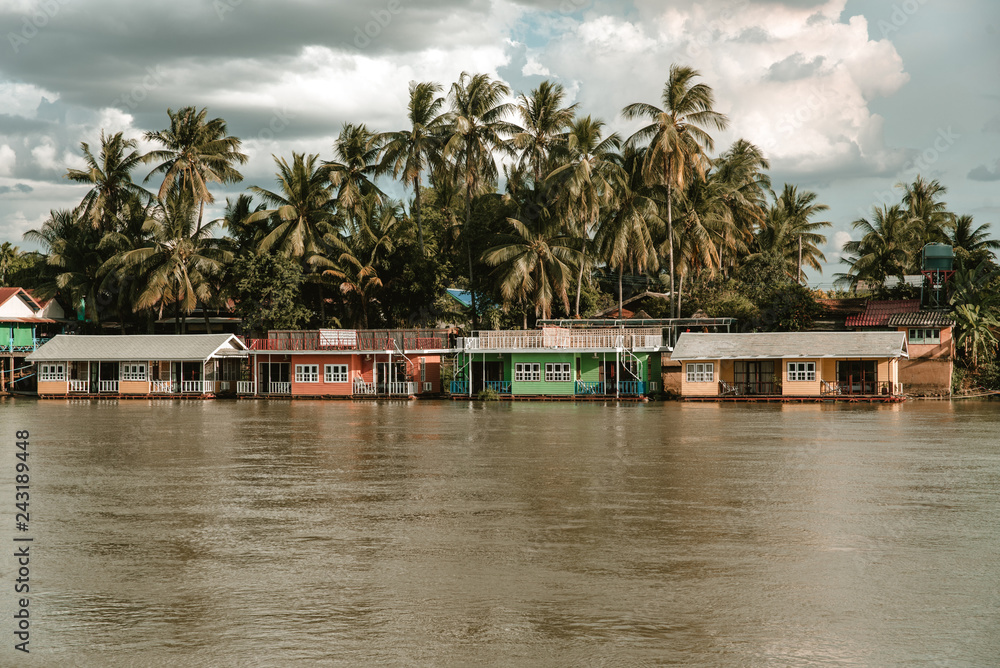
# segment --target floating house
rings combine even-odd
[[[658,327],[623,327],[595,327],[579,328],[544,326],[537,330],[507,331],[479,331],[458,340],[454,379],[449,387],[453,396],[472,396],[483,390],[492,390],[502,398],[533,397],[637,397],[659,390],[661,353],[668,349],[663,329]]]
[[[37,392],[40,397],[88,396],[144,397],[149,396],[192,396],[207,397],[236,393],[238,383],[243,376],[247,355],[246,346],[233,334],[196,334],[192,335],[133,335],[107,336],[57,335],[28,356],[26,360],[34,365],[37,377]]]
[[[671,355],[671,360],[682,363],[681,396],[687,400],[778,400],[809,400],[900,401],[904,398],[899,366],[908,356],[907,336],[902,332],[798,332],[794,333],[753,333],[739,334],[683,333]]]
[[[388,330],[321,330],[271,330],[265,338],[247,339],[251,361],[249,379],[238,387],[240,396],[359,397],[440,395],[441,391],[441,357],[454,351],[452,330],[432,329]]]
[[[950,394],[955,352],[953,333],[955,322],[946,312],[938,310],[922,310],[920,299],[904,300],[869,301],[860,313],[847,317],[845,323],[846,327],[859,331],[893,331],[903,333],[907,338],[909,357],[900,361],[899,379],[906,387],[908,393],[918,395]]]

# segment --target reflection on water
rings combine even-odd
[[[1000,655],[996,584],[1000,579],[998,412],[996,404],[915,403],[887,406],[476,404],[437,402],[75,402],[7,400],[0,410],[6,434],[23,427],[32,430],[33,657],[53,665],[434,665],[993,666]],[[1,613],[10,621],[14,599],[5,596]],[[13,462],[12,438],[3,444],[4,461]]]

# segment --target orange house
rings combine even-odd
[[[898,401],[903,399],[903,387],[899,380],[900,362],[908,357],[905,334],[896,332],[797,332],[732,334],[686,333],[681,335],[671,355],[671,360],[682,363],[681,394],[683,399],[730,400],[792,399]]]
[[[441,393],[441,358],[452,350],[452,333],[448,330],[328,330],[270,331],[267,338],[247,340],[251,355],[251,380],[240,388],[241,396],[339,397],[418,396],[437,395]]]

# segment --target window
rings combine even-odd
[[[787,380],[790,382],[815,381],[816,377],[814,362],[789,362],[787,365]]]
[[[146,366],[146,362],[122,362],[121,367],[120,380],[125,381],[147,381]]]
[[[687,382],[714,382],[714,363],[690,363],[686,365]]]
[[[324,369],[324,382],[329,383],[344,383],[348,382],[348,365],[338,364],[335,365],[327,364]]]
[[[536,363],[515,363],[515,381],[540,381],[541,379],[540,364]]]
[[[66,380],[65,375],[65,365],[62,363],[49,363],[40,365],[39,380],[44,381],[62,381]]]
[[[908,342],[911,344],[940,344],[940,330],[931,328],[911,328],[909,331]]]
[[[421,357],[419,360],[420,376],[420,381],[425,383],[426,379],[426,358]]]
[[[545,366],[545,380],[549,382],[569,381],[572,380],[569,363],[547,363]]]
[[[295,382],[305,382],[314,383],[319,382],[319,369],[318,365],[295,365]]]

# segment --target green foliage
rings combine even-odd
[[[499,401],[500,397],[499,393],[494,390],[490,388],[486,388],[477,393],[477,400],[482,401]]]
[[[235,262],[235,274],[240,277],[236,283],[236,311],[243,320],[244,331],[262,333],[270,329],[296,329],[311,318],[313,314],[301,304],[301,289],[304,279],[299,265],[292,260],[278,255],[262,254],[241,256]]]

